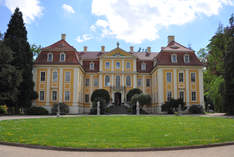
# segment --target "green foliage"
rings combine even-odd
[[[142,94],[136,94],[132,96],[131,101],[131,105],[135,105],[138,100],[140,106],[143,107],[145,105],[149,106],[150,105],[152,104],[152,99],[150,95],[148,94],[140,93]]]
[[[161,107],[163,112],[167,112],[169,114],[174,114],[175,111],[179,111],[178,110],[179,105],[181,105],[181,109],[183,110],[187,109],[185,108],[185,104],[183,100],[184,99],[174,99],[172,97],[170,101],[166,101],[165,104],[164,103]]]
[[[57,114],[58,110],[58,106],[59,104],[60,113],[61,115],[65,115],[69,113],[69,108],[67,104],[63,103],[55,103],[52,108],[51,111],[51,113],[55,115],[56,114]]]
[[[14,104],[15,108],[29,108],[32,104],[32,98],[33,100],[35,94],[34,93],[33,89],[34,85],[32,78],[32,77],[33,55],[30,49],[30,45],[27,41],[27,33],[23,20],[22,16],[23,16],[19,9],[20,8],[16,8],[14,14],[12,15],[8,25],[8,28],[5,34],[4,39],[4,44],[5,44],[14,52],[13,55],[13,59],[11,63],[15,68],[22,72],[22,82],[21,82],[19,87],[18,88],[19,92],[17,101],[16,103],[12,103],[10,104]]]
[[[132,88],[134,89],[130,89],[127,94],[126,96],[127,98],[127,102],[130,102],[133,95],[134,96],[136,94],[140,94],[143,92],[138,88]]]
[[[91,101],[94,102],[95,101],[96,103],[99,99],[100,100],[105,103],[105,105],[109,103],[110,101],[110,96],[108,91],[104,89],[98,89],[94,90],[94,91],[91,96]]]
[[[32,44],[31,46],[30,44],[30,49],[33,54],[33,61],[35,61],[35,60],[39,54],[41,50],[41,45]]]
[[[45,108],[41,107],[34,107],[36,106],[29,108],[26,112],[27,115],[48,115],[49,114],[47,110]]]
[[[2,115],[7,114],[7,110],[6,110],[5,106],[1,105],[0,106],[0,115]]]
[[[101,98],[99,99],[100,103],[100,114],[104,114],[106,110],[106,105],[107,107],[106,100]],[[93,101],[92,103],[92,107],[90,111],[90,114],[97,114],[97,101]]]
[[[193,105],[189,107],[189,113],[194,114],[204,114],[204,110],[202,106],[200,105]]]

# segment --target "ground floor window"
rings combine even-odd
[[[172,95],[171,91],[168,91],[167,94],[167,101],[170,101],[172,96]]]
[[[42,101],[44,100],[44,91],[40,91],[39,97],[41,102]]]
[[[150,79],[146,79],[146,86],[149,87],[150,87],[150,82],[151,80]]]
[[[85,94],[85,102],[89,102],[89,95],[87,94]]]
[[[52,91],[52,100],[55,101],[57,100],[57,91]]]
[[[196,92],[192,92],[192,101],[196,101]]]
[[[184,91],[180,91],[179,94],[179,98],[183,100],[184,100]]]
[[[69,101],[70,99],[70,92],[69,91],[65,91],[65,101]]]

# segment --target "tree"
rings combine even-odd
[[[152,104],[152,99],[150,95],[148,94],[140,93],[142,94],[135,94],[135,95],[131,97],[131,105],[135,105],[138,100],[140,106],[141,106],[142,109],[144,105],[147,105],[148,106]]]
[[[31,46],[30,44],[30,49],[33,54],[33,61],[35,61],[35,60],[39,54],[41,50],[41,45],[32,44]]]
[[[225,84],[224,97],[225,97],[224,102],[225,111],[227,114],[234,115],[234,17],[233,13],[231,17],[229,20],[230,26],[225,28],[224,35],[225,33],[226,41],[225,50],[224,67],[225,71],[224,80]]]
[[[91,97],[92,105],[91,114],[96,114],[97,112],[97,103],[99,100],[100,104],[100,110],[102,115],[105,111],[106,106],[110,101],[110,96],[107,90],[103,89],[97,89],[92,93]]]
[[[134,89],[130,89],[127,94],[126,96],[127,98],[127,102],[130,102],[133,95],[134,96],[136,94],[140,94],[143,92],[138,88],[132,88]]]
[[[168,112],[168,114],[174,114],[175,111],[179,111],[178,110],[179,105],[181,105],[181,109],[183,110],[187,109],[185,108],[185,104],[183,100],[184,99],[175,99],[171,98],[171,100],[166,102],[164,102],[166,103],[162,105],[162,111],[164,112]]]
[[[34,83],[32,79],[33,54],[31,52],[29,43],[27,41],[27,32],[23,21],[22,14],[19,9],[20,8],[16,8],[14,14],[12,15],[8,25],[8,28],[4,37],[4,43],[14,52],[13,54],[13,58],[12,65],[16,67],[16,69],[22,71],[22,77],[23,79],[18,89],[19,91],[18,98],[16,103],[18,107],[23,108],[28,108],[32,105],[32,101],[36,96],[35,92],[33,91]]]
[[[21,72],[17,70],[14,66],[11,65],[11,63],[13,59],[13,51],[9,48],[0,40],[0,82],[0,105],[4,105],[5,104],[9,106],[7,107],[10,107],[17,101],[18,89],[17,89],[22,80],[21,76]]]

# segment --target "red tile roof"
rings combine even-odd
[[[57,42],[47,47],[41,49],[41,51],[76,51],[76,49],[65,41],[65,40],[62,39]]]

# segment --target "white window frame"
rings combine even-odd
[[[55,100],[56,102],[58,98],[58,94],[57,91],[52,91],[52,98],[51,98],[54,103]],[[56,99],[54,99],[54,92],[56,92]]]
[[[189,54],[185,54],[184,57],[184,63],[190,63],[190,55]],[[186,57],[188,57],[188,60],[186,60]]]
[[[178,78],[178,82],[181,83],[185,82],[184,81],[184,74],[183,72],[179,72]],[[183,76],[183,81],[180,81],[180,74],[182,74]]]
[[[105,62],[105,69],[110,69],[110,62]]]
[[[53,53],[48,53],[47,56],[47,61],[49,62],[53,62]],[[49,58],[50,54],[51,56],[51,61]]]
[[[121,65],[120,66],[120,62],[116,62],[116,69],[120,69]]]
[[[94,87],[98,87],[98,83],[99,83],[97,78],[94,78],[93,82],[94,81],[93,83]]]
[[[196,81],[196,73],[195,72],[191,72],[190,75],[192,84],[193,83],[197,82]],[[194,82],[192,79],[192,74],[194,74]]]
[[[66,58],[66,54],[64,53],[60,53],[60,58],[60,62],[65,62]],[[63,61],[61,56],[64,55],[64,59]]]
[[[131,63],[129,62],[127,62],[126,67],[126,69],[131,69]]]
[[[172,81],[172,73],[170,72],[166,72],[166,81],[169,83],[173,82]],[[168,74],[170,74],[170,80],[168,80],[169,76],[168,78]]]
[[[141,63],[141,69],[142,71],[146,71],[146,63],[142,62],[144,63]]]
[[[191,98],[192,102],[196,102],[197,100],[197,92],[196,91],[192,91],[191,94]],[[193,98],[193,93],[195,93],[195,99],[193,99],[194,97]]]
[[[40,101],[44,101],[45,99],[45,91],[39,91],[39,99]],[[42,94],[43,92],[43,99],[41,99],[41,94],[42,96],[41,92]]]
[[[46,80],[46,72],[45,71],[41,71],[40,74],[40,82],[45,82]],[[44,73],[44,80],[42,80],[42,73]]]
[[[140,79],[137,79],[137,87],[141,87],[142,85],[142,79],[138,78]]]
[[[53,71],[52,74],[52,78],[53,82],[57,82],[58,80],[58,72],[57,71]],[[57,73],[57,78],[55,80],[54,76],[54,73]]]
[[[64,94],[64,100],[66,101],[70,101],[70,91],[65,91]],[[67,100],[67,98],[68,98],[68,99]]]
[[[170,101],[172,97],[172,92],[171,91],[167,91],[167,101]]]
[[[94,66],[95,66],[93,62],[92,61],[89,65],[90,70],[94,70]]]
[[[130,87],[131,85],[131,78],[128,74],[128,76],[126,76],[126,86]]]
[[[66,72],[65,73],[65,82],[70,82],[71,80],[71,72]],[[67,78],[68,75],[67,74],[69,73],[69,79],[67,79],[68,77]]]
[[[110,76],[108,75],[106,75],[104,79],[105,79],[104,81],[105,87],[109,87],[110,85]],[[107,82],[106,78],[109,78],[108,82]]]
[[[85,103],[88,103],[89,101],[89,94],[85,94]],[[88,101],[86,101],[86,100],[86,95],[88,99]]]
[[[172,63],[177,63],[177,55],[176,54],[173,54],[171,55],[171,61]],[[174,60],[174,59],[176,59]],[[175,57],[175,58],[174,58]]]

